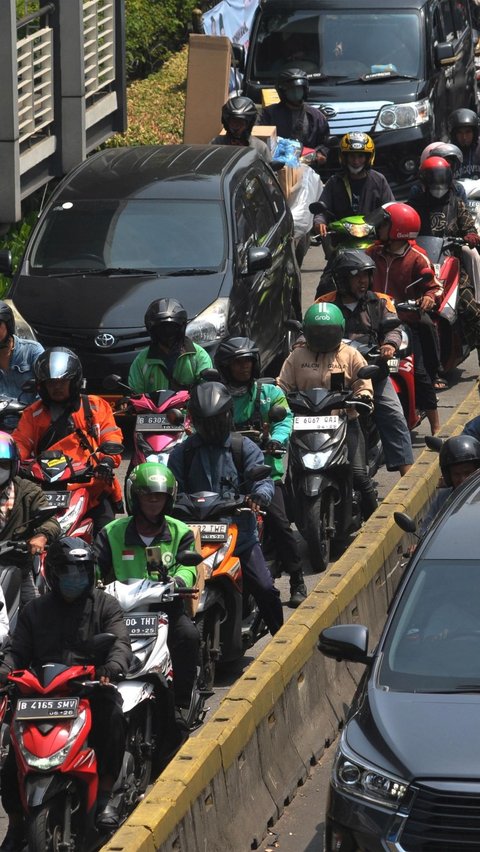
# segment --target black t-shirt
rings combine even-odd
[[[350,179],[350,186],[352,195],[352,199],[351,203],[352,209],[354,215],[360,213],[360,198],[362,194],[367,178],[366,176],[360,179],[354,180]]]

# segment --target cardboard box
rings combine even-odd
[[[302,167],[283,166],[285,167],[276,173],[276,174],[281,187],[287,199],[288,199],[293,189],[302,176]]]
[[[252,135],[260,139],[266,143],[272,155],[274,154],[277,144],[277,134],[276,127],[272,125],[255,125],[252,129]],[[226,130],[224,128],[216,135],[226,135]]]
[[[189,48],[183,142],[193,144],[207,144],[218,134],[221,123],[221,108],[228,98],[231,61],[231,42],[226,36],[211,36],[190,34]]]
[[[205,574],[204,565],[202,561],[197,567],[197,580],[195,586],[198,590],[198,594],[194,597],[185,597],[185,607],[187,615],[191,618],[194,618],[199,605],[201,594],[205,585]],[[201,553],[201,546],[200,531],[198,526],[190,526],[194,535],[195,544],[195,548],[198,553]]]

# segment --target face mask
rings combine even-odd
[[[438,199],[443,197],[443,196],[447,194],[448,190],[448,186],[441,186],[439,187],[430,187],[429,190],[430,194],[434,197]]]
[[[9,480],[10,476],[10,470],[0,468],[0,487],[4,485]]]
[[[347,167],[349,172],[352,174],[360,174],[365,169],[365,165],[355,166],[355,167],[349,163],[347,163]]]
[[[68,601],[72,601],[78,598],[89,588],[90,584],[89,577],[85,574],[70,575],[66,574],[60,576],[58,581],[60,594]]]
[[[304,91],[300,88],[295,87],[290,89],[285,90],[285,95],[288,101],[293,104],[302,104],[304,97],[303,92]]]

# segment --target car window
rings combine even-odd
[[[267,241],[269,233],[275,226],[276,222],[273,210],[268,198],[264,187],[258,176],[254,175],[249,175],[243,184],[241,191],[244,198],[245,209],[246,215],[250,222],[255,244],[261,246]]]
[[[31,252],[30,265],[32,272],[50,270],[85,268],[131,268],[159,270],[187,268],[200,268],[217,269],[223,265],[226,254],[225,219],[223,206],[216,201],[164,199],[131,199],[116,201],[96,199],[55,205],[46,217]]]
[[[455,691],[467,686],[480,688],[480,559],[448,560],[424,560],[419,563],[402,595],[384,643],[378,677],[379,686],[398,691]]]

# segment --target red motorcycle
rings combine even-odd
[[[10,729],[11,746],[15,754],[20,791],[26,822],[29,852],[54,852],[61,849],[65,852],[78,852],[99,842],[99,834],[95,827],[98,775],[95,753],[88,743],[92,722],[89,697],[98,686],[94,665],[78,665],[69,667],[59,664],[43,665],[38,671],[25,670],[11,673],[8,679],[16,688],[18,697]],[[126,802],[129,793],[126,782],[124,795]]]

